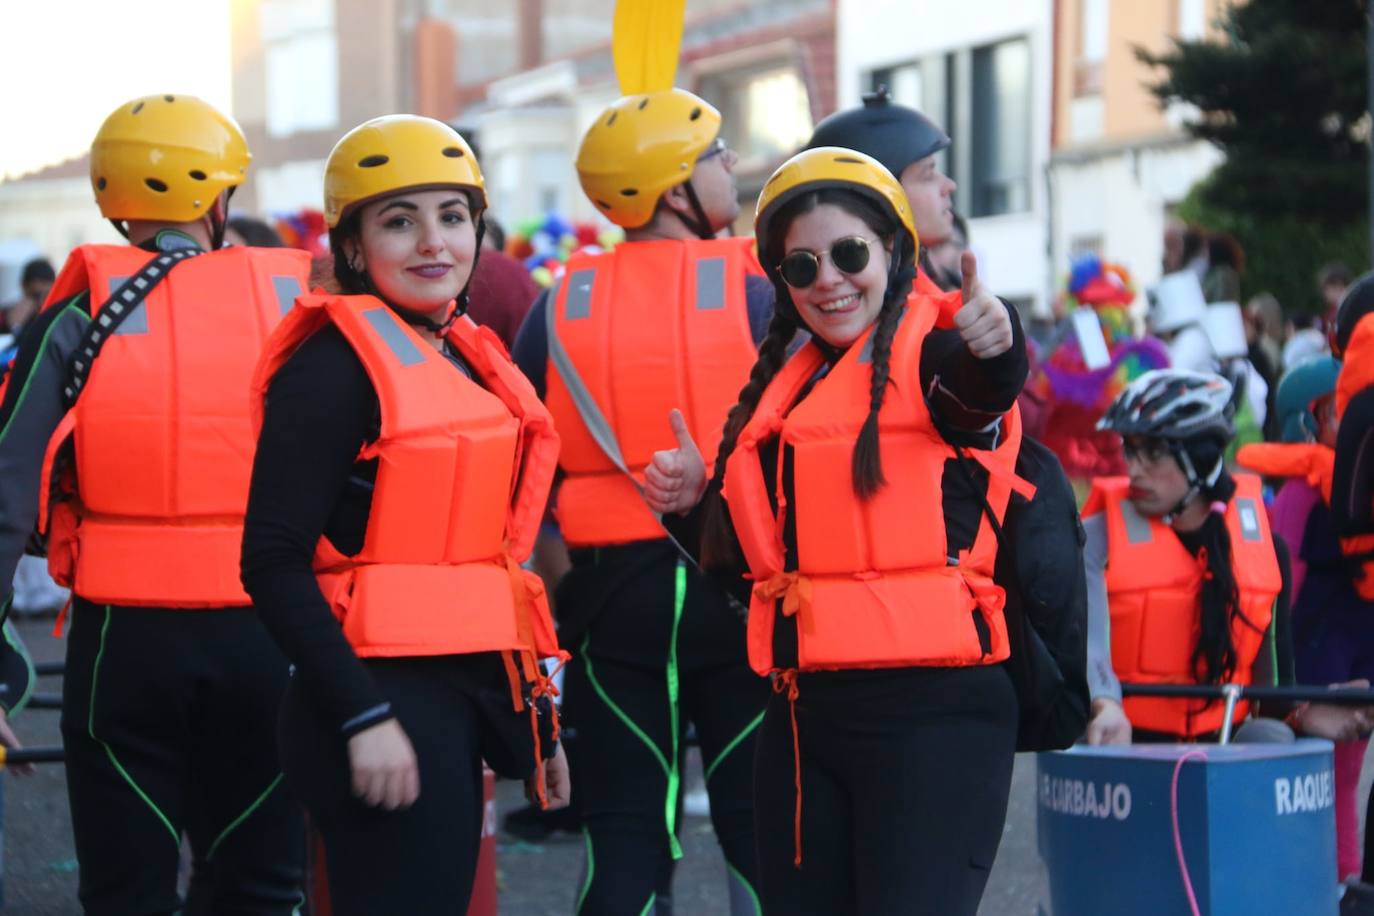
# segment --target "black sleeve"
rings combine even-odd
[[[49,440],[67,411],[62,392],[68,377],[68,366],[90,322],[89,295],[82,293],[68,300],[48,306],[24,328],[0,406],[0,584],[0,595],[9,589],[19,560],[33,530],[38,511],[42,467]]]
[[[1274,532],[1273,537],[1275,553],[1281,574],[1281,590],[1274,603],[1273,617],[1253,666],[1252,681],[1256,686],[1291,686],[1295,684],[1294,657],[1291,617],[1292,586],[1289,548],[1281,536]],[[1291,702],[1267,701],[1262,704],[1261,712],[1263,716],[1282,719],[1297,705]]]
[[[546,322],[546,311],[550,306],[550,288],[542,291],[526,315],[517,334],[511,355],[514,362],[532,384],[539,398],[543,400],[546,395],[546,376],[548,356],[548,342]]]
[[[1088,680],[1088,601],[1084,555],[1085,536],[1073,489],[1055,454],[1036,440],[1025,437],[1018,456],[1017,473],[1034,484],[1037,490],[1032,501],[1013,494],[1003,524],[1005,545],[1011,549],[1010,567],[999,552],[997,581],[1007,590],[1009,636],[1013,641],[1013,655],[1020,647],[1028,656],[1008,666],[1014,678],[1021,676],[1029,689],[1022,692],[1023,702],[1031,702],[1040,710],[1038,722],[1043,740],[1057,735],[1056,745],[1068,745],[1081,736],[1089,717],[1090,695]],[[1046,651],[1051,658],[1061,679],[1053,691],[1045,692],[1053,677],[1034,684],[1034,664],[1029,655]],[[1012,619],[1018,607],[1031,631],[1017,632],[1024,622]]]
[[[1335,464],[1331,497],[1331,510],[1333,527],[1337,537],[1351,537],[1374,533],[1374,410],[1374,387],[1360,392],[1350,400],[1341,418],[1336,447]]]
[[[241,577],[261,620],[296,668],[296,674],[319,706],[342,732],[350,735],[391,715],[388,705],[348,643],[321,592],[312,569],[312,556],[353,474],[358,451],[375,430],[377,399],[373,386],[356,355],[337,330],[329,326],[306,341],[275,375],[268,391],[252,474],[241,559]]]
[[[921,385],[932,410],[940,419],[942,427],[965,432],[983,431],[1010,409],[1024,384],[1028,371],[1025,337],[1015,309],[1003,302],[1010,315],[1013,333],[1013,345],[1004,353],[990,359],[979,359],[968,350],[956,329],[936,329],[927,335],[922,345],[920,372]]]

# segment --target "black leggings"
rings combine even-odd
[[[484,655],[425,658],[368,659],[364,662],[415,749],[419,767],[420,793],[414,805],[398,812],[370,806],[353,796],[346,741],[317,709],[308,692],[293,678],[283,705],[280,741],[283,767],[289,786],[305,804],[324,841],[332,910],[335,916],[372,916],[383,913],[464,914],[473,889],[483,813],[482,762],[484,755],[503,773],[522,763],[532,772],[533,759],[528,717],[511,712],[509,688],[503,686],[499,658]],[[493,677],[484,676],[489,661]]]
[[[640,566],[620,578],[583,567],[571,573],[573,589],[560,588],[560,615],[567,608],[565,600],[592,592],[604,602],[568,668],[564,686],[564,720],[572,781],[584,819],[588,861],[575,908],[579,916],[636,916],[651,911],[672,861],[676,836],[669,833],[670,818],[679,829],[683,738],[688,722],[695,724],[704,768],[713,826],[726,860],[731,915],[758,914],[751,780],[753,744],[768,692],[768,684],[745,664],[744,626],[712,585],[681,569],[670,552],[667,560]],[[677,691],[675,703],[670,697],[670,683]],[[614,581],[613,591],[598,591]]]
[[[774,694],[760,729],[755,774],[755,795],[761,890],[765,913],[781,916],[889,916],[973,916],[977,911],[1003,830],[1012,771],[1018,711],[1014,689],[1002,666],[831,672],[800,675],[796,711],[802,784],[801,867],[795,867],[795,806],[793,733],[786,695]]]
[[[85,914],[129,916],[170,913],[181,907],[176,891],[182,833],[188,835],[195,857],[186,914],[292,914],[300,903],[304,840],[300,811],[282,787],[275,745],[275,720],[287,678],[287,663],[249,608],[197,610],[97,606],[79,597],[74,601],[68,639],[62,722],[68,788],[80,876],[79,894]]]

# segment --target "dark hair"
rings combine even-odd
[[[1203,231],[1194,226],[1189,225],[1184,228],[1182,237],[1181,266],[1185,266],[1204,251],[1206,244],[1206,237]]]
[[[483,220],[485,224],[487,240],[496,251],[504,251],[506,243],[506,234],[503,226],[492,216],[488,214],[483,214]]]
[[[1232,622],[1238,615],[1246,625],[1253,626],[1243,615],[1239,600],[1239,592],[1231,562],[1231,541],[1224,514],[1210,511],[1198,533],[1200,541],[1198,557],[1205,567],[1200,594],[1200,624],[1198,640],[1194,647],[1191,660],[1195,674],[1205,684],[1219,684],[1231,680],[1239,663],[1237,652],[1232,636]],[[1222,459],[1227,442],[1209,437],[1187,442],[1183,446],[1198,473],[1205,474]],[[1227,503],[1235,495],[1236,483],[1224,467],[1216,481],[1202,490],[1201,495],[1209,501]]]
[[[344,245],[345,240],[353,240],[356,246],[361,244],[360,233],[360,208],[355,208],[343,216],[339,223],[328,233],[332,263],[332,272],[340,292],[346,295],[375,294],[375,290],[365,271],[358,271],[353,268]]]
[[[1211,266],[1227,265],[1231,267],[1238,273],[1243,273],[1245,269],[1245,259],[1243,251],[1239,243],[1233,236],[1222,233],[1211,235],[1208,241],[1208,258]]]
[[[285,243],[277,231],[268,223],[260,219],[244,215],[236,215],[228,220],[228,228],[233,230],[242,236],[247,245],[253,247],[276,248],[285,247]]]
[[[1317,283],[1319,288],[1330,285],[1350,286],[1354,278],[1352,271],[1343,262],[1333,261],[1325,264],[1320,268],[1317,274]]]
[[[747,382],[727,418],[718,451],[704,517],[702,554],[705,565],[718,568],[734,565],[735,543],[720,490],[727,462],[744,427],[752,417],[764,392],[785,363],[788,345],[802,324],[788,288],[778,275],[776,265],[781,261],[787,228],[798,217],[824,204],[834,205],[864,222],[884,243],[891,244],[897,239],[899,226],[893,216],[865,194],[844,188],[826,188],[801,194],[783,204],[770,220],[766,249],[762,253],[775,289],[774,315]],[[912,240],[904,235],[899,245],[893,245],[893,257],[882,304],[872,338],[872,373],[868,414],[856,441],[852,461],[852,485],[856,494],[866,500],[886,483],[882,469],[878,433],[878,416],[889,380],[891,348],[914,273]]]
[[[21,286],[25,286],[32,282],[38,281],[49,282],[55,281],[56,275],[53,265],[45,257],[37,257],[27,262],[22,269],[21,280]]]

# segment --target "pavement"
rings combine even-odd
[[[4,774],[3,856],[4,912],[7,916],[66,916],[81,913],[76,894],[77,875],[62,765],[49,764],[28,778]],[[580,883],[584,848],[580,835],[558,834],[551,841],[535,845],[504,836],[499,839],[498,878],[501,916],[570,916]],[[1002,842],[979,914],[983,916],[1037,916],[1048,885],[1036,850],[1035,763],[1031,755],[1020,755],[1016,762],[1009,811]],[[689,815],[684,820],[682,843],[685,854],[676,871],[674,893],[676,916],[714,916],[726,913],[725,865],[706,817]],[[26,745],[60,744],[57,710],[29,710],[17,718],[16,728]],[[51,637],[52,620],[21,621],[19,628],[37,661],[59,661],[64,645]],[[520,785],[500,783],[496,795],[501,815],[525,804]],[[38,689],[46,694],[60,692],[60,678],[43,678]],[[1363,791],[1368,792],[1374,761],[1366,760]],[[700,778],[699,763],[689,767],[687,785]]]

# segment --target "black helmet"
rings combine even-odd
[[[1346,292],[1338,308],[1335,320],[1334,334],[1331,340],[1333,355],[1342,357],[1356,326],[1363,317],[1374,310],[1374,271],[1364,275],[1355,281]]]
[[[932,121],[914,109],[892,103],[887,88],[883,86],[863,96],[863,107],[837,112],[824,119],[816,128],[805,148],[809,149],[827,146],[841,147],[862,152],[877,160],[898,178],[907,166],[948,147],[951,141],[948,135]]]

